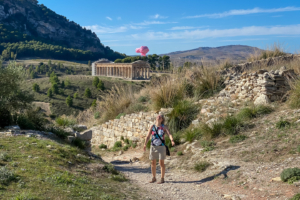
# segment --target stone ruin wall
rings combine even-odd
[[[144,112],[129,114],[123,116],[119,119],[110,120],[107,122],[99,126],[91,128],[93,134],[91,144],[96,147],[102,144],[107,145],[110,149],[116,141],[121,141],[121,136],[130,140],[136,143],[141,144],[147,134],[148,128],[155,123],[156,116],[157,116],[156,112],[152,111],[153,112]]]
[[[226,87],[218,95],[221,99],[222,97],[229,98],[233,101],[238,99],[245,101],[254,101],[255,104],[266,103],[273,101],[283,100],[282,99],[289,89],[290,91],[289,80],[297,77],[293,70],[288,70],[284,67],[280,67],[282,69],[274,71],[272,69],[269,73],[267,70],[259,70],[253,73],[247,73],[245,72],[240,75],[236,74],[229,75],[225,81]]]

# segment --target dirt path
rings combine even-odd
[[[152,184],[148,183],[152,177],[151,173],[150,164],[146,164],[142,162],[137,162],[131,163],[128,161],[134,157],[138,158],[142,156],[142,152],[126,152],[125,154],[118,156],[107,156],[101,157],[107,162],[109,162],[115,165],[116,169],[122,172],[129,177],[130,181],[134,184],[139,185],[142,189],[147,191],[146,199],[170,199],[187,200],[185,199],[194,200],[216,200],[223,199],[221,195],[211,190],[206,186],[199,184],[199,178],[195,175],[187,174],[176,172],[166,169],[165,181],[165,185]],[[157,178],[160,179],[160,168],[157,164]]]

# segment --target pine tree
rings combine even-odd
[[[57,84],[55,83],[51,85],[53,86],[51,87],[52,91],[54,94],[58,94],[59,93],[59,89]]]
[[[50,98],[54,97],[53,96],[52,89],[50,87],[47,92],[47,96]]]
[[[36,83],[34,83],[33,86],[33,91],[35,92],[39,92],[40,90],[40,88],[38,84]]]
[[[100,80],[99,79],[98,77],[94,77],[93,84],[94,87],[95,85],[96,89],[98,85]]]
[[[61,86],[61,88],[64,88],[65,86],[64,81],[62,81]]]
[[[102,80],[100,80],[97,86],[98,89],[103,91],[104,89],[104,82],[103,84]]]
[[[90,98],[92,96],[91,92],[89,88],[86,88],[84,96],[88,98]]]
[[[68,107],[71,107],[73,104],[73,100],[70,95],[66,98],[66,103]]]

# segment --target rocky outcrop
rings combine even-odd
[[[0,3],[0,23],[10,27],[13,27],[14,29],[35,39],[40,38],[46,41],[52,41],[53,44],[62,44],[67,47],[70,48],[85,50],[90,50],[90,51],[104,54],[106,48],[101,44],[99,39],[95,33],[93,33],[89,30],[87,30],[74,22],[70,21],[63,16],[57,14],[43,5],[44,4],[39,5],[36,0],[12,0],[2,0]]]

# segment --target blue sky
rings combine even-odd
[[[114,50],[131,55],[135,55],[135,48],[142,46],[148,46],[151,54],[159,54],[192,49],[200,47],[214,47],[228,45],[246,45],[258,47],[264,49],[275,42],[282,44],[287,51],[293,53],[300,52],[300,0],[274,0],[270,1],[254,0],[249,1],[217,0],[204,1],[196,0],[160,0],[144,1],[130,0],[111,0],[107,1],[99,0],[40,0],[38,1],[57,13],[65,16],[69,19],[91,30],[97,34],[104,45],[109,46]]]

